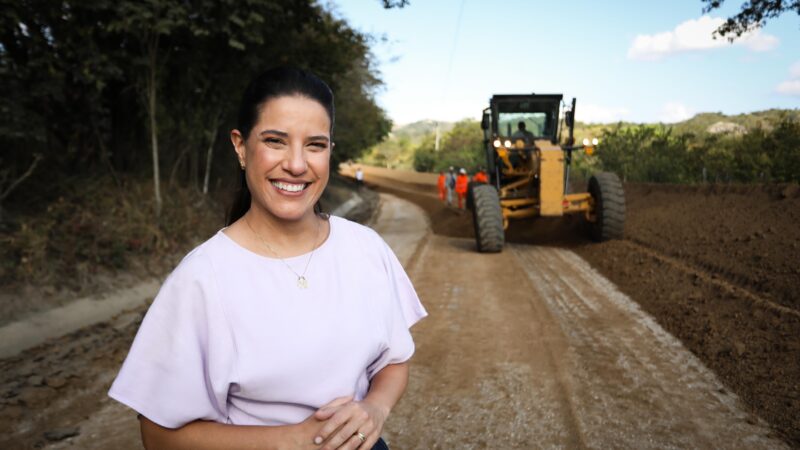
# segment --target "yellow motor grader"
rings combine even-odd
[[[576,100],[572,99],[571,108],[566,109],[561,121],[560,111],[563,96],[559,94],[494,95],[490,100],[490,106],[484,110],[481,125],[483,130],[487,165],[490,180],[489,184],[470,183],[468,202],[472,212],[478,250],[482,252],[501,252],[505,239],[504,234],[510,220],[535,217],[555,217],[571,214],[582,214],[587,222],[590,236],[598,242],[622,237],[625,217],[625,200],[621,182],[615,174],[607,172],[596,173],[589,179],[587,192],[569,193],[569,171],[574,151],[594,152],[597,140],[591,142],[584,140],[583,145],[575,145],[573,136]],[[565,123],[568,133],[565,144],[561,145],[561,133]]]

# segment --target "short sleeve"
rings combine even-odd
[[[177,428],[196,420],[227,422],[227,391],[234,377],[235,348],[231,332],[219,299],[210,261],[196,250],[185,258],[165,282],[144,318],[122,367],[109,392],[109,396],[135,410],[157,424],[170,428]]]
[[[382,240],[383,260],[389,281],[390,291],[390,304],[386,306],[385,317],[387,329],[387,346],[376,360],[368,368],[368,375],[370,379],[378,372],[387,365],[401,363],[410,359],[416,349],[409,329],[420,320],[428,315],[421,302],[408,276],[394,253]]]

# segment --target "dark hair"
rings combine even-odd
[[[520,121],[518,124],[518,128],[521,130],[525,130],[526,129],[526,125],[524,121]]]
[[[238,110],[237,128],[242,135],[243,139],[247,139],[259,116],[262,106],[267,102],[275,98],[287,96],[301,96],[318,102],[326,111],[330,120],[330,131],[332,140],[335,114],[334,97],[328,85],[313,73],[292,67],[279,67],[268,70],[256,77],[244,91]],[[251,201],[251,194],[248,188],[244,171],[240,170],[237,190],[227,216],[226,225],[230,225],[244,215],[250,207]],[[315,207],[315,212],[319,213],[319,203]]]

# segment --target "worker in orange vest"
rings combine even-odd
[[[437,183],[438,190],[440,199],[444,201],[446,197],[446,177],[444,171],[440,171]]]
[[[456,179],[456,184],[455,189],[458,196],[458,208],[461,209],[463,208],[463,202],[466,197],[467,193],[469,179],[466,170],[463,168],[461,168],[458,175]]]
[[[479,166],[478,173],[477,171],[473,177],[473,181],[477,183],[488,183],[488,178],[486,173],[481,166],[480,168]]]

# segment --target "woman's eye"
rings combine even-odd
[[[282,145],[283,143],[284,142],[280,139],[276,138],[265,138],[264,141],[266,144],[274,146],[277,145]]]
[[[309,144],[314,150],[324,150],[328,148],[327,143],[319,142],[313,142]]]

